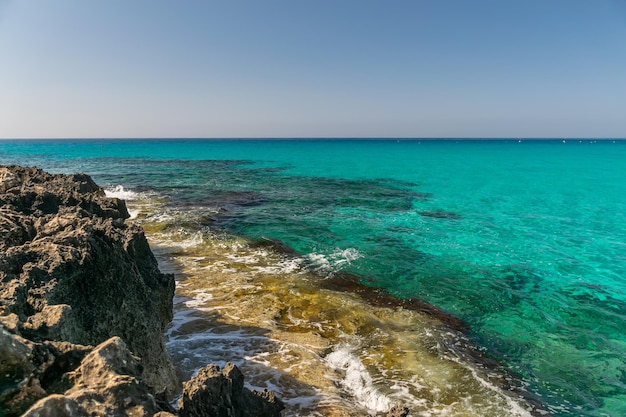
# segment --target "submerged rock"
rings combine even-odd
[[[436,218],[445,219],[458,220],[462,217],[458,214],[453,212],[441,210],[436,210],[434,211],[420,211],[419,214],[424,217]]]

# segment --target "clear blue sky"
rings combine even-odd
[[[626,0],[377,0],[225,0],[221,1],[127,0],[88,1],[82,0],[0,0],[0,138],[65,137],[626,137]]]

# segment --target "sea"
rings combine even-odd
[[[413,416],[626,416],[626,140],[560,139],[549,140],[405,139],[105,140],[0,140],[0,164],[36,166],[53,173],[87,172],[111,197],[125,198],[133,222],[142,226],[163,271],[176,274],[175,317],[167,329],[167,345],[182,378],[188,378],[208,363],[235,363],[244,372],[249,389],[272,390],[286,403],[285,416],[382,416],[394,406],[409,407]]]

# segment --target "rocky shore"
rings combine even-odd
[[[271,391],[259,392],[245,389],[243,376],[235,365],[228,364],[222,369],[215,365],[204,367],[193,379],[182,384],[182,395],[176,411],[168,403],[181,389],[173,364],[165,348],[163,333],[172,316],[174,277],[160,272],[156,260],[140,227],[124,222],[129,216],[124,201],[105,197],[103,190],[86,174],[52,175],[38,169],[15,166],[0,166],[0,416],[168,416],[279,416],[284,405]]]

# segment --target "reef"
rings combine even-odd
[[[141,227],[125,222],[129,215],[123,200],[106,197],[103,190],[86,174],[53,175],[36,168],[0,165],[0,416],[173,416],[278,416],[284,407],[272,391],[258,392],[243,388],[243,376],[236,366],[229,364],[221,371],[215,364],[203,368],[194,379],[184,384],[178,411],[172,408],[169,401],[181,388],[174,367],[165,347],[164,330],[172,318],[172,305],[175,283],[173,275],[161,273]]]

